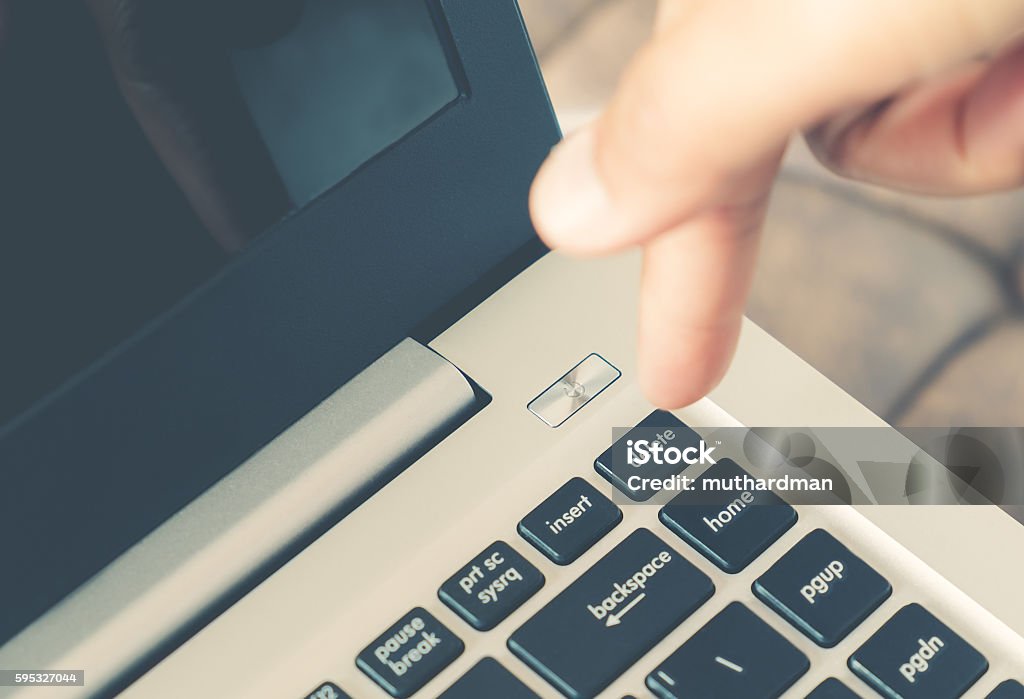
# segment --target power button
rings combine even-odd
[[[558,427],[621,376],[620,371],[596,353],[591,353],[526,405],[527,409],[551,427]]]

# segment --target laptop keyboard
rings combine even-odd
[[[493,657],[483,657],[440,695],[446,699],[537,697],[536,683],[513,674],[532,671],[548,684],[544,696],[596,697],[703,606],[724,593],[715,590],[765,554],[799,519],[798,511],[768,491],[744,493],[727,507],[699,501],[691,492],[682,492],[658,510],[659,527],[629,526],[623,510],[585,478],[576,475],[544,499],[518,523],[519,541],[495,541],[438,585],[437,595],[463,625],[450,628],[421,606],[412,609],[379,634],[354,661],[388,696],[411,697],[463,653],[474,633],[498,634],[522,665],[511,670]],[[781,696],[812,668],[811,659],[779,631],[790,625],[820,648],[834,648],[869,619],[894,593],[890,581],[832,533],[817,527],[784,550],[774,551],[775,562],[752,582],[753,602],[730,601],[661,661],[644,669],[646,689],[659,698],[768,699]],[[879,696],[889,699],[953,699],[966,693],[989,669],[985,657],[921,604],[909,603],[877,624],[879,629],[843,660],[851,672]],[[493,630],[547,585],[544,566],[568,567],[619,526],[630,528],[619,543],[577,575],[544,605],[510,631]],[[664,469],[620,471],[615,453],[635,433],[629,432],[594,460],[596,472],[632,501],[649,501],[651,493],[627,484],[628,476],[663,478],[673,475]],[[697,433],[668,413],[655,411],[636,427],[657,428],[664,444],[685,448],[699,441]],[[810,691],[812,699],[840,699],[867,694],[831,677]],[[747,473],[737,462],[722,458],[699,477],[733,478]],[[1021,699],[1024,687],[1008,679],[987,696],[996,699]],[[314,699],[342,699],[348,695],[327,682],[308,696]],[[696,553],[721,571],[716,577],[705,573],[689,560]],[[520,551],[532,547],[546,558],[535,566]]]

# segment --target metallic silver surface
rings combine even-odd
[[[592,353],[585,358],[529,403],[527,407],[530,411],[551,427],[558,427],[621,376],[621,372],[596,353]]]
[[[408,338],[346,384],[266,447],[128,551],[0,649],[0,667],[85,667],[89,672],[88,687],[60,687],[60,698],[98,695],[143,658],[168,642],[175,633],[223,601],[242,581],[331,516],[347,510],[393,475],[394,465],[452,426],[475,402],[473,389],[463,375],[440,355]],[[0,688],[0,698],[19,690]]]

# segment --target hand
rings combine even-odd
[[[639,331],[640,380],[649,398],[661,407],[680,407],[701,398],[719,382],[735,350],[770,190],[789,137],[802,130],[816,155],[833,170],[858,179],[922,193],[965,194],[1024,185],[1024,46],[1008,46],[1024,24],[1023,0],[666,0],[660,5],[653,37],[633,60],[607,109],[595,122],[560,143],[539,172],[531,194],[531,210],[538,232],[549,245],[574,254],[600,254],[642,244],[644,258]]]

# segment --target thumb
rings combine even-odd
[[[697,215],[717,210],[749,207],[764,193],[757,164],[772,156],[794,131],[812,125],[842,108],[869,104],[918,79],[1003,45],[1024,23],[1024,3],[1019,0],[898,0],[836,0],[828,3],[802,0],[702,0],[686,11],[662,11],[656,34],[634,58],[606,111],[597,122],[557,147],[538,174],[531,195],[531,209],[538,232],[552,246],[578,253],[600,253],[643,242]]]

